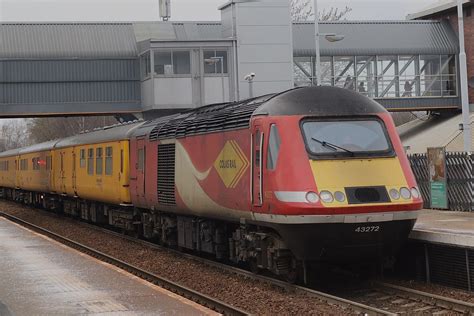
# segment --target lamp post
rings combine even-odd
[[[470,122],[470,114],[468,94],[467,66],[464,38],[464,29],[463,6],[463,0],[458,0],[457,3],[458,18],[459,36],[460,52],[459,56],[460,66],[460,85],[462,106],[462,110],[463,122],[462,126],[464,142],[464,151],[468,152],[472,152],[472,138]]]
[[[225,99],[225,92],[224,73],[224,57],[220,56],[216,56],[218,57],[210,57],[209,59],[205,59],[205,62],[209,64],[215,65],[218,63],[220,63],[221,67],[221,76],[222,94],[222,100],[223,104],[226,100]]]
[[[321,66],[320,45],[320,36],[324,36],[327,41],[332,42],[340,41],[344,39],[344,36],[333,33],[319,33],[319,18],[317,0],[314,0],[313,8],[314,12],[315,20],[315,39],[316,61],[315,59],[316,67],[316,85],[319,86],[321,85]]]

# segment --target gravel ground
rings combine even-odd
[[[263,315],[328,315],[346,315],[352,312],[336,306],[330,305],[304,293],[289,293],[279,287],[253,280],[179,256],[164,250],[153,249],[80,225],[76,225],[72,222],[42,211],[36,211],[28,207],[7,201],[0,201],[0,209],[4,212],[15,216],[95,249],[140,268],[213,297],[254,314]]]

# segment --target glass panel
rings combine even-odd
[[[155,52],[154,55],[154,70],[156,74],[161,75],[168,75],[173,74],[172,54],[170,50],[169,52]]]
[[[298,86],[308,86],[312,85],[312,76],[313,78],[312,69],[312,58],[310,57],[295,57],[294,60],[294,67],[295,85]]]
[[[81,149],[80,152],[80,168],[85,168],[86,164],[85,153],[85,149]]]
[[[354,155],[358,153],[380,153],[387,152],[391,149],[383,125],[377,119],[369,120],[333,121],[308,121],[303,123],[303,130],[306,143],[310,152],[317,155],[324,154],[336,155],[341,154],[349,154]]]
[[[345,56],[335,56],[334,59],[335,86],[355,90],[355,85],[354,60],[354,56],[343,57]]]
[[[399,56],[399,85],[401,93],[401,97],[411,97],[416,96],[415,90],[416,78],[416,72],[415,61],[417,57],[408,55],[409,56]]]
[[[456,60],[454,55],[441,55],[441,61],[442,69],[441,73],[442,89],[442,96],[452,96],[457,95],[456,68]]]
[[[87,161],[88,167],[88,173],[89,175],[93,175],[94,173],[94,149],[90,148],[89,150],[88,148],[88,163]]]
[[[334,77],[332,65],[332,57],[326,56],[322,57],[321,58],[321,85],[328,86],[332,86],[333,84],[333,77]],[[313,81],[316,82],[316,81],[317,80]]]
[[[106,147],[106,151],[105,170],[105,174],[108,175],[112,175],[113,171],[113,151],[112,147]]]
[[[188,51],[174,51],[173,54],[173,58],[174,74],[190,74],[191,72],[190,56],[190,52]]]
[[[270,128],[270,133],[268,147],[267,168],[268,169],[273,171],[276,167],[278,159],[280,148],[281,143],[276,124],[272,124]]]
[[[138,165],[137,163],[138,170],[144,170],[144,150],[143,148],[138,150]]]
[[[228,72],[228,62],[227,51],[206,50],[205,52],[204,50],[204,72],[207,74],[221,74],[222,70],[226,75]],[[211,61],[211,60],[216,57],[220,57],[223,59],[216,59],[215,61]],[[222,66],[221,62],[223,62],[223,68],[221,68]]]
[[[398,84],[397,81],[397,74],[398,60],[397,56],[377,56],[377,92],[376,97],[383,97],[392,98],[398,96],[397,91]]]
[[[140,68],[141,78],[143,79],[148,76],[149,76],[150,72],[150,52],[147,52],[140,57]]]
[[[375,56],[357,56],[356,59],[357,81],[357,91],[362,94],[371,97],[375,97]]]
[[[101,148],[97,148],[96,151],[96,174],[101,175],[103,170],[103,149]]]
[[[420,96],[441,96],[441,87],[440,66],[440,55],[420,55]]]

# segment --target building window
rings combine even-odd
[[[146,52],[146,53],[140,56],[140,70],[141,78],[144,79],[150,75],[150,63],[151,65],[150,56],[150,52]]]
[[[94,149],[90,148],[88,150],[88,158],[87,163],[88,173],[89,175],[93,175],[94,173]]]
[[[101,175],[103,172],[103,149],[101,148],[97,148],[96,151],[96,173],[97,175]]]
[[[113,148],[111,147],[106,147],[105,158],[105,174],[108,175],[112,175],[113,171]]]
[[[85,149],[81,149],[80,152],[80,168],[85,168],[86,164]]]
[[[227,74],[228,72],[228,56],[227,51],[217,50],[205,50],[204,53],[204,70],[205,74],[221,74],[221,73],[223,69],[223,73]],[[213,58],[219,61],[210,63],[209,60],[213,59]],[[222,66],[221,61],[223,61],[223,65]]]
[[[156,51],[154,54],[154,70],[157,75],[162,75],[166,76],[173,75],[190,75],[191,71],[190,51]]]

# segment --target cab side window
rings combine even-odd
[[[87,163],[88,173],[89,175],[93,175],[94,173],[94,150],[93,148],[89,148],[88,151],[88,156]]]
[[[267,165],[267,169],[270,170],[275,170],[276,168],[277,163],[279,155],[280,148],[281,142],[277,127],[274,123],[270,127],[269,139],[268,146]]]
[[[138,150],[138,160],[137,169],[140,170],[144,170],[144,149],[142,148]]]

